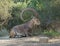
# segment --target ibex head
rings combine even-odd
[[[23,10],[22,11],[20,17],[22,21],[26,21],[28,20],[24,20],[22,16],[25,11],[30,11],[36,16],[30,16],[32,17],[31,21],[34,22],[34,25],[40,25],[40,20],[38,18],[38,14],[35,9],[31,8],[27,8]]]
[[[33,17],[31,21],[35,24],[33,25],[40,25],[40,20],[38,18],[34,17]]]

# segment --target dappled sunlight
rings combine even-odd
[[[0,0],[0,46],[41,46],[39,45],[44,46],[49,46],[47,45],[52,46],[57,46],[55,45],[60,46],[60,0]]]

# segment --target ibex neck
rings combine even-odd
[[[28,28],[33,28],[34,24],[34,22],[32,20],[27,23],[27,25],[30,27]]]

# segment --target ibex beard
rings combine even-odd
[[[32,34],[31,35],[33,27],[39,25],[40,25],[40,21],[37,17],[33,17],[31,20],[23,24],[14,26],[11,30],[10,33],[10,38],[21,37],[31,36]],[[29,10],[32,8],[28,9]],[[36,14],[36,13],[35,12],[35,14]]]

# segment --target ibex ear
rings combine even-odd
[[[33,19],[36,19],[36,17],[33,17]]]

